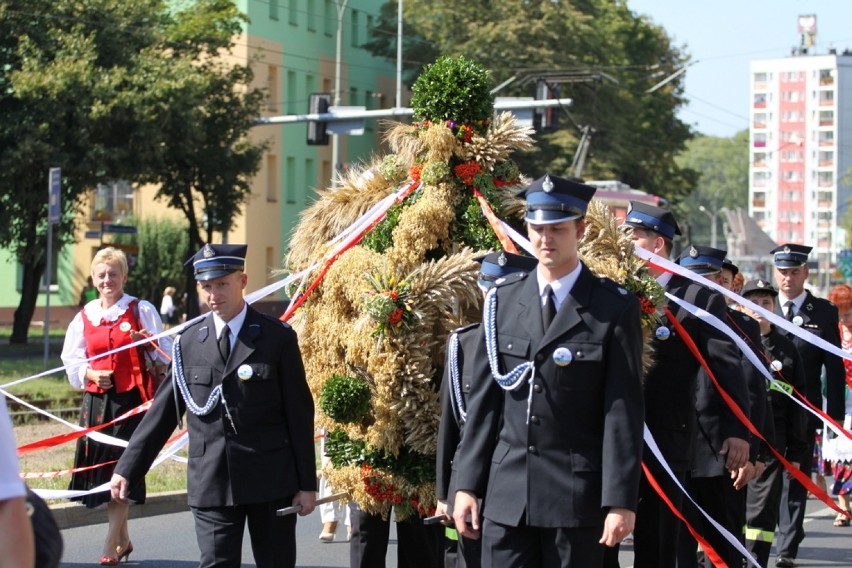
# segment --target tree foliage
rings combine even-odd
[[[163,218],[145,218],[137,222],[129,221],[138,227],[137,235],[115,235],[112,240],[117,243],[135,244],[140,248],[135,260],[135,264],[131,267],[125,290],[130,294],[149,301],[158,306],[164,290],[168,285],[177,288],[174,297],[176,302],[181,299],[185,290],[185,272],[184,263],[190,255],[186,223]]]
[[[4,0],[0,5],[0,246],[12,251],[24,267],[23,291],[10,341],[25,342],[45,264],[48,167],[63,168],[63,220],[54,232],[57,246],[74,241],[74,222],[86,192],[101,182],[122,179],[135,183],[164,183],[159,195],[188,216],[190,241],[197,244],[201,238],[193,205],[197,194],[210,220],[210,230],[227,230],[247,197],[248,177],[257,171],[262,147],[245,142],[245,134],[259,110],[260,92],[247,87],[252,77],[247,66],[227,64],[216,58],[227,51],[243,20],[230,0],[200,0],[181,4],[159,0]]]
[[[723,214],[722,209],[748,208],[748,131],[743,130],[731,138],[699,136],[689,142],[684,152],[677,157],[677,162],[682,168],[694,170],[699,174],[693,191],[684,199],[673,204],[678,219],[682,221],[682,228],[688,227],[690,240],[696,244],[711,244],[711,214],[716,211],[717,221],[717,246],[724,249],[725,241],[722,231]],[[700,211],[702,205],[708,213]]]
[[[566,176],[580,138],[580,128],[588,125],[594,129],[591,153],[582,176],[589,179],[619,179],[631,185],[674,200],[687,194],[695,182],[695,173],[678,165],[674,158],[692,135],[688,126],[676,117],[677,109],[685,102],[679,77],[651,93],[645,92],[688,62],[688,56],[672,44],[667,32],[643,16],[634,15],[623,0],[509,0],[498,2],[475,0],[460,3],[451,0],[405,3],[405,34],[420,34],[419,40],[445,55],[465,55],[490,69],[496,85],[516,75],[517,79],[498,94],[502,96],[532,96],[536,78],[545,78],[554,85],[561,82],[559,96],[573,99],[573,103],[561,119],[562,130],[538,136],[536,148],[518,159],[523,171],[536,177],[546,171]],[[379,49],[394,46],[394,42],[374,46],[376,53],[394,57],[395,53]]]

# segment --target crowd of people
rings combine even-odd
[[[596,190],[582,183],[547,175],[533,182],[524,192],[526,231],[536,258],[499,251],[481,258],[479,284],[484,296],[483,323],[460,328],[450,336],[442,382],[436,492],[445,527],[430,527],[417,520],[399,524],[401,565],[436,567],[618,566],[619,543],[632,534],[635,567],[745,566],[745,550],[767,566],[776,533],[777,567],[796,566],[808,490],[789,472],[796,467],[806,476],[828,470],[814,455],[830,461],[839,508],[848,512],[852,477],[852,444],[790,398],[798,393],[848,430],[852,417],[852,400],[845,399],[852,363],[789,331],[792,325],[852,352],[852,287],[836,286],[825,301],[806,291],[809,247],[790,243],[773,250],[774,280],[744,280],[722,249],[690,245],[673,261],[694,274],[693,279],[651,262],[649,270],[668,295],[648,336],[652,355],[644,352],[641,301],[620,284],[594,274],[578,257],[587,207]],[[127,521],[127,504],[145,502],[145,474],[176,427],[186,418],[189,438],[188,499],[195,521],[202,566],[239,566],[244,527],[248,526],[256,563],[259,567],[296,565],[295,516],[276,516],[276,510],[295,504],[303,516],[314,510],[317,486],[312,399],[293,329],[260,313],[244,302],[246,245],[207,244],[193,258],[193,271],[209,314],[169,338],[118,351],[174,324],[174,288],[167,288],[160,309],[123,292],[129,271],[123,252],[109,247],[98,252],[91,264],[92,289],[68,329],[62,355],[71,384],[85,391],[79,424],[85,428],[107,424],[104,434],[129,442],[127,447],[80,438],[70,488],[86,492],[109,482],[112,491],[87,494],[80,499],[89,508],[107,503],[109,525],[99,563],[114,566],[133,552]],[[636,249],[669,260],[681,228],[670,210],[634,201],[623,223]],[[355,504],[350,512],[352,567],[383,567],[389,521],[360,511]],[[332,541],[340,516],[329,510],[320,540]],[[716,284],[754,303],[741,305],[713,289]],[[143,415],[118,418],[150,399],[152,407]],[[753,304],[786,320],[790,325],[778,326]],[[723,535],[703,516],[702,509],[729,532]],[[848,527],[849,517],[839,513],[835,525]]]

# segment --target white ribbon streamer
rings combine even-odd
[[[702,508],[698,505],[682,485],[672,471],[664,458],[651,433],[647,425],[644,425],[643,438],[646,444],[663,468],[665,472],[672,480],[691,503],[695,506],[704,518],[715,527],[728,543],[735,547],[740,554],[753,565],[759,568],[763,568],[742,544],[738,541],[734,535],[716,521]]]

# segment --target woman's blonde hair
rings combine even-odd
[[[169,287],[166,287],[163,293],[163,295],[172,295],[176,292],[176,288],[171,286],[167,286]]]
[[[94,273],[94,269],[97,265],[102,263],[117,266],[121,271],[123,275],[128,275],[128,265],[126,256],[124,252],[113,247],[107,247],[100,250],[94,255],[89,272]]]

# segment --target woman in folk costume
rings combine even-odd
[[[834,483],[831,489],[833,494],[837,495],[839,507],[846,511],[850,511],[850,495],[852,495],[852,442],[844,436],[831,437],[824,433],[823,448],[823,459],[832,462]],[[839,329],[842,348],[848,352],[852,352],[852,287],[844,284],[833,286],[828,295],[828,300],[837,306],[839,314]],[[846,406],[844,428],[849,429],[852,424],[852,395],[849,394],[852,387],[852,361],[845,358],[844,362],[846,373]],[[838,513],[833,525],[845,527],[851,525],[848,516]]]
[[[91,276],[99,297],[87,303],[71,322],[67,331],[61,357],[72,386],[85,390],[79,424],[86,428],[110,422],[151,398],[156,384],[162,379],[164,356],[152,345],[115,351],[121,347],[163,330],[158,310],[148,302],[124,293],[128,270],[127,259],[122,251],[109,247],[97,252],[91,264]],[[87,491],[109,482],[115,463],[123,452],[123,447],[82,437],[77,444],[74,464],[75,471],[69,489]],[[99,563],[103,565],[116,565],[133,550],[128,531],[128,505],[110,500],[109,490],[86,495],[78,498],[86,507],[93,508],[108,502],[109,527]],[[128,441],[141,419],[141,414],[102,429],[99,433]],[[145,502],[144,480],[132,489],[130,498],[137,503]],[[160,339],[160,346],[167,353],[170,349],[170,340]]]

